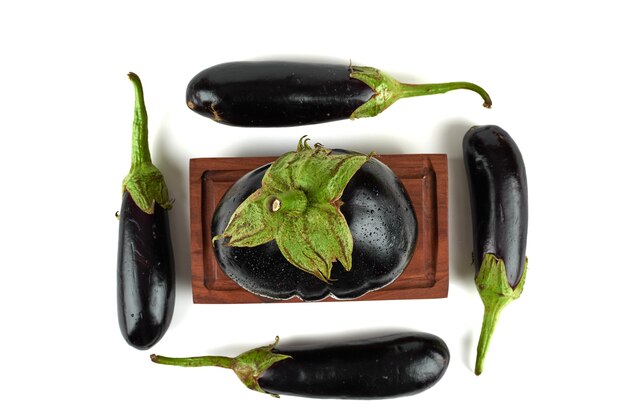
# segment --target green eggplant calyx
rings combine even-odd
[[[519,282],[513,289],[508,282],[505,264],[503,260],[492,254],[485,254],[478,274],[474,280],[484,305],[484,313],[482,327],[477,349],[477,354],[475,368],[475,374],[479,375],[483,372],[484,362],[490,342],[501,312],[506,305],[520,297],[525,283],[528,261],[526,258],[524,268]]]
[[[350,119],[376,116],[385,110],[400,98],[398,94],[401,89],[401,84],[397,80],[383,72],[375,68],[358,66],[351,66],[350,77],[361,81],[374,91],[374,95],[366,102],[360,106],[351,114]]]
[[[466,82],[455,82],[431,84],[415,84],[401,83],[389,75],[375,68],[358,66],[351,66],[350,77],[361,81],[374,91],[374,95],[366,102],[360,106],[351,114],[350,118],[352,119],[375,116],[381,113],[399,99],[403,98],[439,94],[454,90],[463,89],[474,91],[482,97],[484,107],[489,108],[492,106],[491,98],[483,88],[475,84]]]
[[[169,199],[167,187],[163,176],[156,166],[152,163],[148,143],[148,120],[141,81],[137,75],[131,72],[127,75],[133,84],[135,92],[135,104],[132,137],[131,169],[124,179],[122,185],[122,192],[128,191],[134,201],[141,210],[149,214],[154,213],[154,207],[155,203],[166,209],[171,209],[173,201]]]
[[[238,247],[253,247],[275,240],[283,256],[293,265],[325,282],[331,281],[331,270],[334,262],[339,261],[348,272],[351,268],[353,244],[352,235],[346,220],[340,210],[342,203],[340,197],[351,178],[372,155],[354,154],[337,154],[319,144],[312,147],[308,145],[309,138],[302,137],[296,151],[284,154],[273,163],[264,175],[261,188],[252,193],[233,213],[223,233],[213,237],[213,242],[224,238],[226,245]]]
[[[277,362],[292,358],[290,356],[274,352],[274,349],[280,340],[277,336],[273,344],[256,348],[245,352],[236,357],[214,356],[182,357],[178,358],[172,357],[168,357],[152,354],[150,357],[153,362],[159,364],[186,367],[200,367],[211,366],[231,369],[248,388],[263,393],[269,393],[261,388],[258,381],[265,371]],[[270,393],[271,396],[278,397],[278,395]]]
[[[272,344],[250,350],[239,355],[234,360],[232,369],[243,383],[250,389],[263,393],[268,393],[261,388],[258,381],[265,371],[277,362],[293,358],[290,356],[277,353],[274,350],[279,341],[278,335]],[[276,394],[269,393],[271,395],[275,397],[280,397]]]

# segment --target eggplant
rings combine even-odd
[[[188,107],[195,112],[223,124],[244,127],[284,127],[376,116],[400,98],[444,93],[452,90],[467,89],[476,92],[483,98],[485,107],[490,108],[492,103],[486,91],[477,85],[466,82],[457,82],[433,84],[411,84],[401,83],[377,69],[369,67],[320,63],[311,63],[280,61],[242,61],[219,64],[203,70],[191,79],[187,86],[186,97]]]
[[[528,261],[526,255],[528,220],[528,190],[525,166],[520,150],[509,134],[500,127],[493,125],[472,127],[465,135],[463,141],[463,153],[469,186],[472,217],[475,267],[476,271],[475,282],[485,307],[482,329],[478,345],[475,372],[479,376],[482,372],[489,343],[502,309],[511,301],[520,297],[524,286]]]
[[[187,367],[214,366],[232,369],[248,388],[275,396],[288,395],[314,398],[369,399],[391,398],[417,394],[435,385],[444,375],[450,360],[449,349],[442,339],[432,334],[413,332],[407,332],[360,339],[347,342],[323,343],[313,343],[303,346],[277,348],[278,336],[273,344],[248,351],[236,357],[208,356],[178,358],[150,355],[154,363]]]
[[[169,326],[173,316],[175,297],[175,269],[168,214],[173,202],[169,198],[166,184],[161,172],[152,164],[148,144],[147,115],[143,95],[143,89],[139,77],[133,73],[129,73],[129,78],[133,83],[135,91],[135,108],[133,125],[131,170],[123,181],[121,209],[119,213],[119,233],[117,271],[117,301],[118,319],[121,332],[126,342],[134,348],[144,350],[150,348],[162,338]]]
[[[225,194],[216,208],[212,221],[212,233],[214,237],[214,253],[221,268],[229,278],[250,292],[267,298],[281,300],[297,297],[306,301],[320,300],[330,295],[338,299],[355,299],[368,292],[390,284],[401,274],[413,256],[418,234],[418,224],[410,198],[401,182],[391,169],[374,157],[340,149],[328,150],[317,144],[315,148],[309,148],[308,153],[327,153],[333,157],[361,158],[362,165],[352,175],[339,197],[333,197],[333,208],[345,219],[346,229],[342,232],[350,235],[352,257],[344,256],[349,259],[334,264],[331,270],[321,275],[293,263],[284,255],[285,251],[279,240],[271,240],[253,243],[237,241],[226,232],[237,216],[246,237],[253,228],[240,215],[242,205],[261,189],[272,165],[260,167],[241,177]],[[307,170],[298,170],[297,179],[284,180],[284,183],[295,182],[308,183],[310,178],[319,178],[335,170],[331,168],[322,169],[306,162]],[[318,235],[313,231],[286,246],[298,247],[301,241],[305,242]],[[284,159],[297,158],[293,153],[287,153],[273,163],[274,171],[279,169]],[[342,254],[332,254],[327,258],[343,260]],[[323,250],[315,250],[311,256],[317,256]],[[289,170],[297,165],[290,159]],[[301,153],[306,141],[298,145]],[[298,219],[309,225],[302,216],[298,215]],[[331,231],[324,235],[336,235]]]

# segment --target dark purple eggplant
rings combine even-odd
[[[214,248],[216,257],[223,271],[233,280],[248,291],[268,298],[281,300],[296,297],[309,301],[322,299],[330,295],[338,299],[353,299],[393,282],[402,272],[412,257],[417,239],[418,228],[414,210],[409,197],[401,182],[390,168],[375,158],[368,158],[348,182],[341,196],[340,210],[347,223],[353,242],[351,269],[347,269],[342,263],[333,263],[332,279],[328,280],[297,267],[284,257],[275,239],[256,246],[236,246],[231,242],[216,242]],[[226,230],[233,215],[242,204],[262,186],[262,181],[270,166],[266,165],[250,172],[238,180],[225,194],[215,211],[212,222],[212,235],[217,236]],[[345,150],[332,150],[333,155],[363,155]],[[315,171],[313,176],[320,176],[320,171]],[[246,224],[246,231],[251,228]]]
[[[288,395],[317,398],[364,399],[390,398],[417,394],[435,385],[445,373],[450,359],[449,351],[444,341],[436,336],[424,333],[400,333],[340,343],[318,343],[288,348],[277,348],[278,338],[274,344],[248,351],[234,358],[218,356],[175,358],[154,355],[150,358],[154,363],[189,367],[214,366],[232,369],[248,388],[275,396]]]
[[[475,281],[485,307],[482,330],[478,346],[475,373],[482,374],[484,361],[490,340],[501,311],[510,301],[517,299],[521,295],[525,281],[527,265],[526,249],[528,222],[528,193],[525,167],[520,150],[509,134],[498,126],[490,125],[473,127],[465,134],[463,142],[463,152],[469,185],[472,216],[476,276]]]
[[[150,348],[162,338],[171,323],[174,308],[175,294],[175,270],[168,215],[168,211],[172,205],[163,176],[157,168],[152,164],[148,145],[147,114],[145,107],[141,82],[138,76],[130,72],[129,77],[135,87],[135,109],[133,126],[131,171],[124,180],[122,204],[119,214],[119,233],[117,279],[117,296],[118,318],[121,332],[127,343],[135,348],[144,350]]]
[[[346,65],[276,61],[245,61],[225,63],[208,68],[198,74],[189,82],[186,93],[187,104],[190,109],[217,122],[229,125],[245,127],[276,127],[293,126],[367,117],[376,116],[400,98],[444,93],[452,90],[467,89],[476,92],[483,98],[485,107],[491,107],[491,99],[482,88],[472,83],[460,82],[433,84],[405,84],[374,68]]]

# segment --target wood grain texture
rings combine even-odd
[[[404,299],[443,298],[448,295],[448,175],[446,154],[403,154],[399,155],[380,155],[376,157],[391,168],[402,181],[412,201],[418,224],[418,239],[413,257],[400,277],[386,287],[370,292],[355,300],[381,300]],[[192,289],[194,303],[258,303],[263,302],[282,303],[303,302],[298,298],[280,301],[261,297],[245,290],[225,275],[217,263],[211,243],[211,220],[215,209],[221,198],[231,185],[247,172],[274,160],[278,157],[245,157],[241,158],[203,158],[191,159],[189,168]],[[322,301],[338,301],[331,296]]]

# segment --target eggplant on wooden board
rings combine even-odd
[[[490,341],[501,311],[507,304],[521,295],[525,283],[527,264],[526,250],[528,223],[528,191],[525,166],[520,150],[510,135],[500,127],[493,125],[472,127],[465,135],[463,141],[463,153],[469,185],[473,229],[474,257],[476,272],[475,282],[484,304],[485,309],[482,328],[477,350],[475,372],[478,376],[483,372],[484,361]]]
[[[132,139],[131,169],[123,182],[123,193],[121,209],[119,213],[119,232],[117,274],[117,301],[118,319],[121,332],[127,343],[135,348],[144,350],[150,348],[162,338],[169,326],[173,315],[175,296],[175,280],[174,259],[170,231],[168,212],[172,205],[164,179],[160,171],[152,164],[148,143],[148,123],[141,81],[135,73],[129,73],[135,92],[135,104]]]
[[[268,298],[281,300],[297,297],[307,301],[320,300],[330,295],[338,299],[353,299],[393,282],[403,271],[413,255],[417,240],[418,226],[411,200],[401,182],[391,169],[373,156],[344,150],[328,149],[317,143],[314,147],[308,146],[308,138],[301,138],[296,151],[285,153],[273,163],[252,171],[235,182],[220,201],[212,218],[212,232],[216,259],[226,275],[246,290]]]
[[[203,70],[191,79],[187,86],[186,97],[188,107],[195,112],[223,124],[244,127],[275,127],[294,126],[366,117],[376,116],[400,98],[439,94],[454,90],[465,89],[478,93],[483,99],[485,107],[491,107],[492,102],[486,91],[478,85],[467,82],[455,82],[432,84],[409,84],[400,82],[376,68],[360,66],[282,61],[240,61],[219,64]]]
[[[306,345],[281,348],[277,347],[278,339],[270,345],[253,349],[233,358],[221,356],[206,356],[179,358],[151,355],[151,359],[154,363],[187,367],[215,366],[232,369],[247,387],[256,391],[273,395],[290,395],[317,398],[364,399],[390,398],[417,394],[435,385],[444,375],[450,360],[449,349],[442,339],[432,334],[413,332],[405,332],[341,342],[319,342]]]

